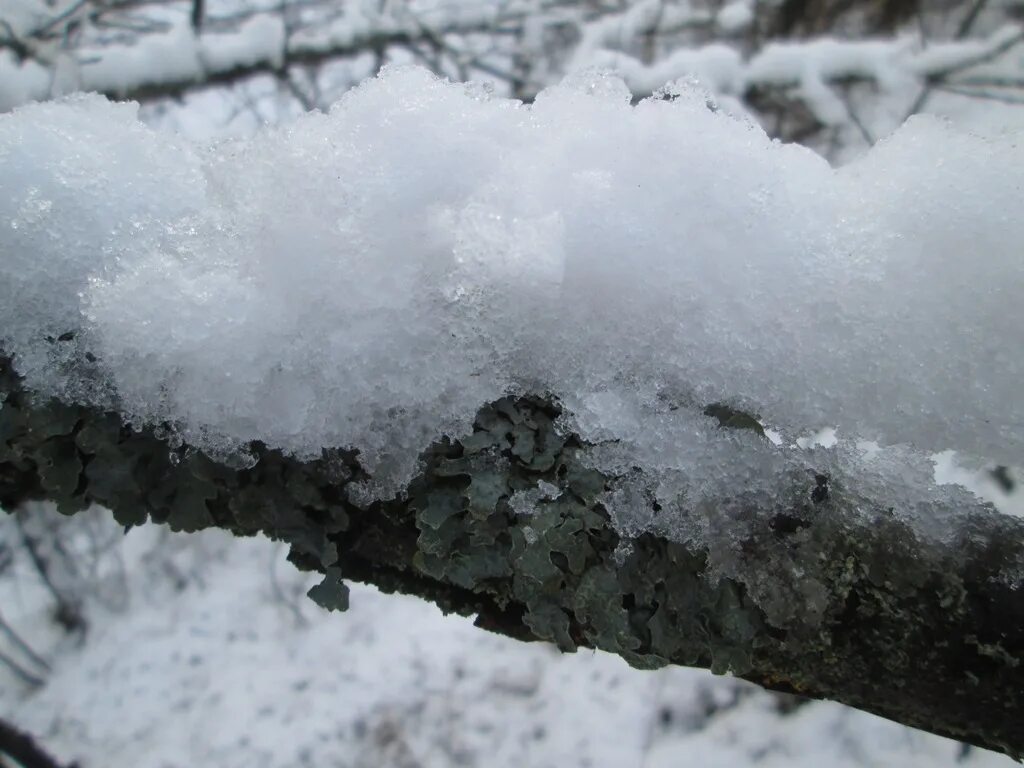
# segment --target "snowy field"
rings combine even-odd
[[[53,604],[20,548],[0,585],[2,616],[51,661],[53,669],[43,687],[32,692],[0,668],[0,715],[30,730],[61,759],[77,759],[81,768],[359,768],[472,766],[616,768],[771,766],[819,768],[826,766],[1012,766],[1008,758],[920,732],[829,702],[798,703],[736,680],[682,667],[641,673],[610,654],[588,652],[563,656],[547,645],[527,645],[487,633],[420,600],[355,587],[349,612],[336,615],[320,610],[302,594],[316,580],[301,575],[284,561],[285,548],[262,539],[233,540],[217,531],[186,537],[149,527],[134,530],[103,556],[91,578],[85,612],[89,627],[80,643],[56,631],[48,615]],[[71,537],[80,544],[115,541],[120,532],[103,515],[88,519],[90,536]],[[0,541],[16,541],[13,519],[0,520]],[[0,636],[0,651],[16,656],[9,638]]]

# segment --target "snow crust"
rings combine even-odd
[[[715,476],[756,489],[778,483],[795,437],[837,426],[846,459],[857,460],[856,440],[902,445],[896,465],[872,456],[879,479],[931,477],[927,454],[948,450],[1016,465],[1024,460],[1024,302],[1024,220],[1019,216],[1024,160],[1019,132],[989,139],[961,133],[933,118],[915,118],[858,162],[837,171],[808,149],[771,142],[759,127],[713,108],[706,93],[680,84],[634,106],[623,81],[589,71],[540,94],[530,107],[405,67],[389,70],[346,95],[328,115],[314,114],[246,140],[203,146],[161,135],[137,122],[136,107],[89,96],[28,106],[0,118],[0,340],[30,384],[46,394],[120,407],[137,423],[171,422],[174,435],[220,456],[235,456],[253,439],[311,458],[326,446],[356,446],[376,479],[375,494],[392,493],[411,477],[418,453],[442,434],[465,435],[478,407],[507,393],[551,394],[567,407],[566,426],[604,447],[604,468],[642,466],[666,482],[665,495],[721,493],[692,481]],[[720,401],[756,414],[783,437],[780,449],[744,430],[722,430],[702,407]]]

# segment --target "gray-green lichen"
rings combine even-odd
[[[556,429],[557,405],[539,398],[505,398],[480,410],[472,434],[459,441],[441,440],[423,454],[423,471],[398,498],[361,507],[350,501],[349,488],[366,477],[353,451],[325,451],[317,461],[300,462],[257,444],[251,447],[259,462],[247,469],[231,469],[187,448],[172,450],[150,430],[132,431],[112,413],[30,397],[5,358],[0,360],[0,505],[10,509],[29,499],[52,499],[68,515],[93,503],[107,506],[125,527],[151,520],[185,532],[215,526],[243,535],[262,533],[290,543],[293,563],[325,574],[309,595],[327,609],[345,609],[349,596],[343,580],[370,581],[384,590],[419,594],[447,610],[476,616],[478,625],[524,640],[547,640],[567,651],[586,645],[618,654],[639,668],[681,663],[739,675],[773,688],[833,699],[1015,756],[1024,751],[1021,708],[1024,690],[1024,591],[1006,574],[1021,573],[1024,525],[993,513],[965,515],[956,535],[942,546],[924,540],[887,508],[865,509],[863,501],[820,474],[801,478],[787,508],[753,502],[725,553],[712,541],[675,541],[650,532],[626,539],[615,528],[602,501],[621,479],[593,470],[588,446]],[[722,427],[754,429],[755,419],[738,412],[718,412]],[[715,566],[729,557],[730,569]]]

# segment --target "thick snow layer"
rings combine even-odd
[[[80,85],[88,89],[110,92],[124,92],[142,84],[154,86],[169,82],[201,81],[213,73],[224,72],[265,62],[275,67],[281,67],[285,50],[284,26],[280,19],[270,16],[254,16],[229,33],[208,33],[199,38],[186,26],[173,27],[166,33],[149,35],[143,44],[106,45],[94,51],[86,51],[78,74]]]
[[[82,642],[46,643],[53,631],[48,598],[23,550],[15,549],[13,566],[0,580],[0,600],[5,618],[54,668],[44,687],[30,694],[0,664],[0,715],[27,729],[65,763],[75,760],[84,768],[167,768],[184,765],[224,768],[455,766],[606,768],[700,765],[734,768],[753,765],[786,768],[890,766],[1009,768],[1011,759],[933,736],[830,702],[809,702],[791,712],[792,702],[738,680],[680,667],[645,673],[627,667],[621,659],[604,653],[559,654],[546,644],[526,644],[480,631],[467,618],[447,616],[419,600],[353,585],[352,609],[341,615],[320,610],[303,594],[317,579],[300,574],[284,561],[285,547],[260,539],[235,540],[217,530],[186,536],[146,527],[134,530],[98,561],[82,555],[79,566],[109,571],[103,590],[122,597],[115,609],[94,591],[84,603],[90,627]],[[19,649],[0,633],[0,651],[19,659]],[[107,514],[107,526],[92,535],[122,537]],[[13,528],[13,519],[0,519],[0,536]]]
[[[1024,301],[1024,218],[1018,216],[1024,178],[1024,150],[1019,133],[983,140],[927,118],[916,118],[858,162],[836,171],[810,150],[771,142],[759,127],[710,108],[705,93],[680,87],[634,106],[622,81],[589,73],[540,94],[531,108],[436,79],[420,69],[391,70],[350,93],[327,115],[314,114],[249,140],[203,146],[172,140],[139,124],[134,107],[90,97],[30,106],[0,118],[0,339],[32,386],[51,394],[117,405],[139,422],[173,421],[181,437],[222,455],[255,438],[302,456],[318,455],[322,446],[355,445],[387,493],[410,477],[417,453],[441,434],[465,434],[478,407],[509,392],[550,393],[563,401],[584,438],[610,442],[608,465],[636,460],[653,470],[686,474],[703,467],[779,476],[780,451],[750,435],[726,434],[700,412],[708,402],[726,402],[756,413],[787,439],[830,425],[849,438],[910,445],[909,455],[951,450],[1017,465],[1024,456]]]
[[[636,31],[628,22],[629,14],[606,17],[588,25],[567,67],[571,73],[598,66],[621,75],[634,93],[650,94],[667,82],[684,77],[694,77],[720,97],[741,97],[751,89],[793,86],[817,119],[824,125],[838,125],[850,119],[850,106],[834,84],[862,80],[873,84],[877,91],[872,101],[880,105],[895,100],[899,114],[904,116],[928,79],[939,79],[955,72],[979,73],[985,69],[995,78],[1019,79],[1020,60],[1015,51],[1024,38],[1020,25],[1009,24],[980,39],[933,42],[924,48],[916,31],[885,39],[850,40],[828,37],[797,41],[770,42],[748,57],[735,47],[716,40],[703,46],[680,48],[649,62],[636,57],[622,38]],[[742,15],[750,10],[739,0],[723,7],[716,18],[720,28],[727,33],[750,20]],[[884,119],[883,125],[897,126],[903,117]]]
[[[320,5],[309,3],[284,15],[279,4],[256,2],[220,2],[208,10],[207,24],[198,34],[190,24],[192,1],[169,0],[146,8],[145,20],[124,18],[119,23],[131,27],[134,34],[110,36],[81,18],[82,26],[73,25],[75,44],[69,50],[34,38],[47,38],[40,30],[56,31],[76,14],[84,18],[83,3],[61,0],[63,7],[47,0],[1,0],[0,5],[0,41],[7,29],[31,49],[31,59],[23,62],[10,51],[0,50],[0,112],[33,100],[51,98],[79,90],[119,94],[171,84],[201,83],[217,76],[265,64],[268,74],[282,69],[284,63],[329,52],[339,60],[363,50],[368,53],[394,39],[488,32],[503,18],[516,18],[530,9],[517,2],[498,3],[476,0],[415,0],[399,3],[368,3],[363,0],[338,0]]]

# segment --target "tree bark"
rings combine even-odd
[[[42,749],[30,735],[17,729],[7,722],[0,720],[0,758],[5,756],[12,759],[23,768],[65,768],[62,764],[58,762]],[[0,760],[0,768],[6,765],[3,760]],[[70,768],[76,768],[73,764]]]
[[[52,499],[68,515],[93,503],[108,507],[125,527],[151,520],[187,532],[215,526],[242,535],[264,534],[291,543],[290,558],[297,566],[326,574],[310,596],[327,608],[345,608],[348,597],[342,578],[425,597],[447,611],[476,616],[477,625],[518,639],[550,641],[566,652],[584,645],[615,653],[641,669],[679,663],[734,674],[772,689],[838,701],[926,730],[1019,757],[1024,751],[1021,705],[1024,698],[1024,524],[982,505],[962,511],[954,534],[941,543],[927,538],[888,507],[865,508],[863,499],[818,474],[794,479],[796,501],[786,508],[752,502],[741,538],[727,543],[742,566],[732,577],[713,570],[721,542],[676,541],[650,532],[627,539],[614,529],[601,495],[620,480],[589,467],[590,446],[553,428],[558,406],[538,398],[503,399],[480,410],[472,434],[461,441],[440,440],[423,454],[423,471],[396,499],[359,506],[350,499],[349,488],[365,478],[355,451],[329,450],[315,461],[301,462],[256,444],[257,464],[249,469],[232,469],[188,448],[172,449],[149,429],[127,429],[116,413],[32,397],[5,357],[0,362],[0,505],[10,510],[30,499]],[[554,487],[529,515],[517,514],[508,503],[515,491],[536,490],[540,481]]]

